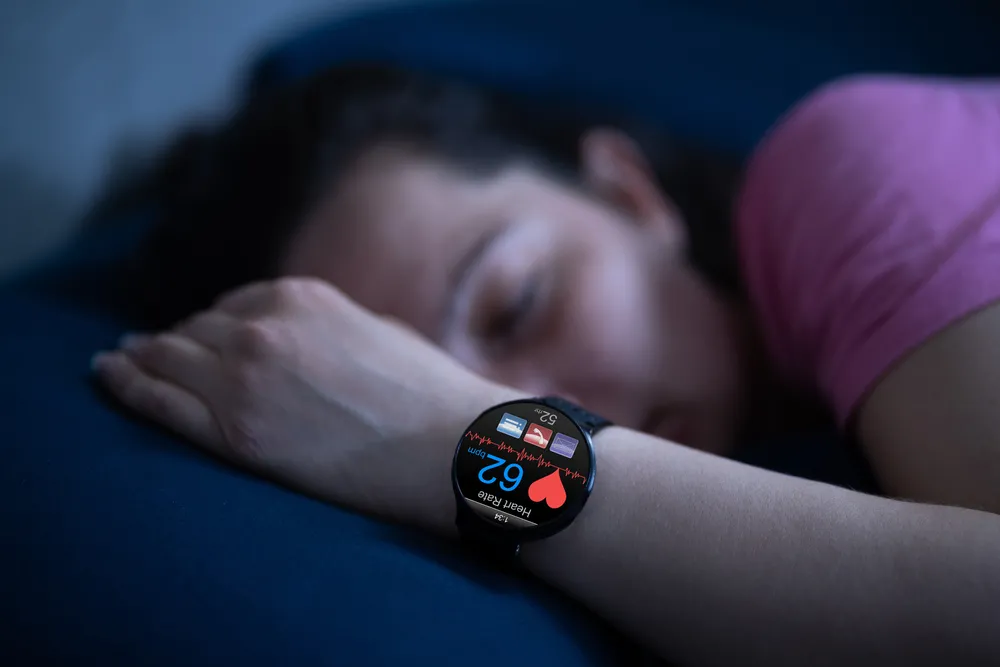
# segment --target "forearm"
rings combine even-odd
[[[875,664],[973,664],[1000,662],[1000,516],[979,512],[887,500],[760,470],[614,427],[595,437],[598,465],[594,492],[583,512],[569,528],[554,537],[522,548],[528,568],[656,649],[662,656],[689,664],[753,663],[766,660],[772,665]]]

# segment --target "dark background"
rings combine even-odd
[[[180,125],[193,117],[214,116],[227,110],[241,91],[240,71],[272,41],[314,24],[318,18],[339,16],[372,7],[413,4],[412,0],[87,0],[6,0],[0,3],[0,168],[0,278],[59,247],[77,229],[84,210],[97,197],[107,177],[128,173]]]

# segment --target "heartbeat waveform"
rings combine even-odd
[[[569,479],[575,479],[586,485],[586,477],[579,473],[556,465],[546,460],[541,457],[529,452],[524,448],[516,449],[502,442],[496,442],[485,436],[468,430],[465,437],[484,446],[490,445],[501,451],[515,456],[518,463],[525,461],[534,462],[538,468],[546,469],[551,468],[560,471]]]

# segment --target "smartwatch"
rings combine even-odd
[[[591,437],[610,422],[568,401],[553,396],[506,402],[488,409],[467,427],[460,438],[453,461],[452,479],[457,502],[456,524],[463,541],[483,555],[502,561],[516,560],[522,542],[551,536],[568,526],[582,510],[593,488],[595,476],[595,453]]]

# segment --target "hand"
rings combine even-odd
[[[454,497],[450,482],[451,460],[462,431],[483,409],[517,396],[471,373],[435,346],[400,325],[370,313],[324,282],[308,279],[283,279],[248,286],[223,297],[212,309],[194,316],[167,333],[126,336],[119,351],[96,354],[93,369],[109,390],[127,406],[186,437],[216,455],[316,497],[389,518],[445,530],[453,525]]]

